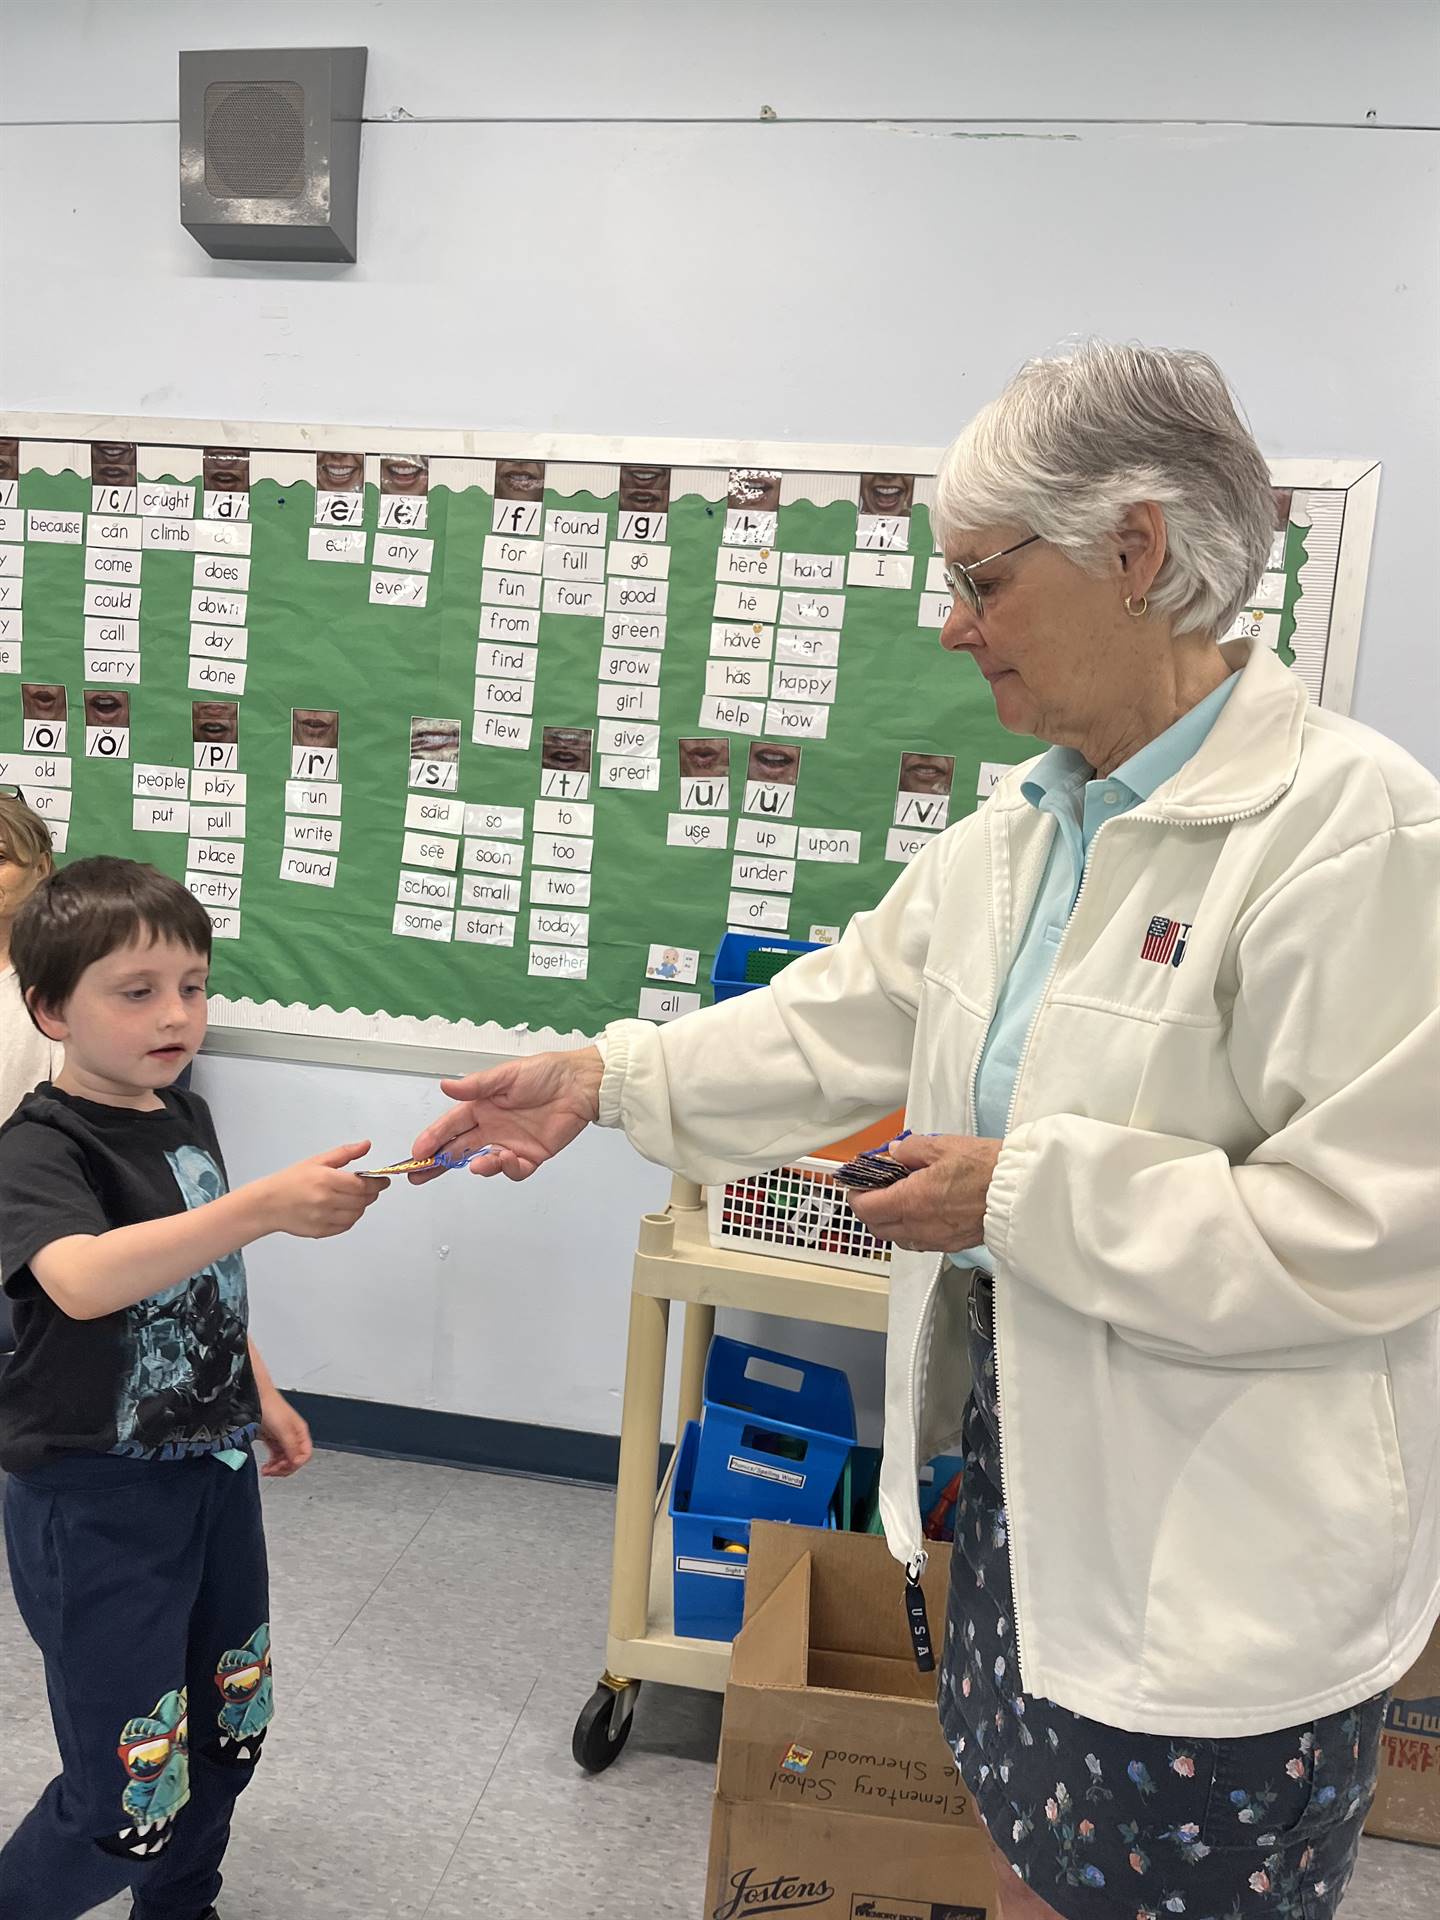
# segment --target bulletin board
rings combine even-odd
[[[711,960],[725,929],[826,941],[882,893],[931,836],[976,807],[1006,768],[1038,749],[1001,729],[979,672],[936,645],[948,605],[930,528],[934,449],[610,440],[80,417],[0,416],[0,776],[47,816],[60,859],[104,851],[147,860],[189,884],[215,923],[211,1031],[237,1050],[280,1051],[302,1037],[328,1055],[370,1065],[577,1044],[615,1017],[675,1018],[709,1001]],[[1379,471],[1372,462],[1278,462],[1272,566],[1237,629],[1276,649],[1325,706],[1349,705]]]

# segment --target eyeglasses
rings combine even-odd
[[[984,610],[980,589],[972,576],[980,569],[999,559],[1020,551],[1044,537],[1033,534],[1022,541],[968,565],[953,561],[946,562],[942,569],[942,576],[953,597],[964,601],[973,613],[981,615]]]

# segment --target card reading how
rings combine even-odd
[[[202,491],[203,517],[209,520],[238,522],[249,520],[250,454],[245,449],[207,448],[202,451]]]
[[[910,750],[901,754],[893,826],[938,830],[946,827],[953,785],[955,761],[952,755]]]
[[[380,528],[385,529],[422,530],[427,524],[429,465],[428,456],[382,455],[380,461]]]
[[[541,775],[540,791],[543,798],[584,800],[588,798],[593,756],[593,730],[570,727],[547,727],[542,730]]]
[[[458,719],[413,716],[410,725],[409,766],[409,787],[452,792],[457,789],[461,723]]]
[[[671,469],[663,466],[633,464],[620,467],[618,496],[620,541],[663,542],[666,536],[672,479]]]
[[[537,460],[500,458],[495,463],[495,484],[492,526],[494,532],[525,537],[535,536],[540,531],[545,481],[545,463]]]
[[[291,779],[333,781],[338,778],[339,715],[336,710],[292,709],[292,736]]]

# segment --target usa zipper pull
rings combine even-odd
[[[929,1673],[935,1669],[935,1661],[925,1597],[920,1583],[928,1558],[921,1554],[906,1566],[905,1610],[918,1671]]]

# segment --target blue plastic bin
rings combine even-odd
[[[742,1625],[751,1522],[698,1512],[692,1492],[700,1444],[700,1424],[691,1421],[685,1428],[673,1477],[669,1505],[673,1543],[675,1631],[683,1637],[731,1641]]]
[[[856,1433],[850,1382],[842,1371],[717,1336],[709,1349],[704,1386],[704,1414],[694,1486],[694,1504],[702,1511],[822,1526]]]
[[[726,932],[721,941],[712,964],[711,981],[714,1001],[718,1002],[752,990],[767,983],[746,981],[745,974],[747,960],[750,954],[759,949],[788,951],[798,956],[818,949],[821,943],[793,940],[778,935]]]

